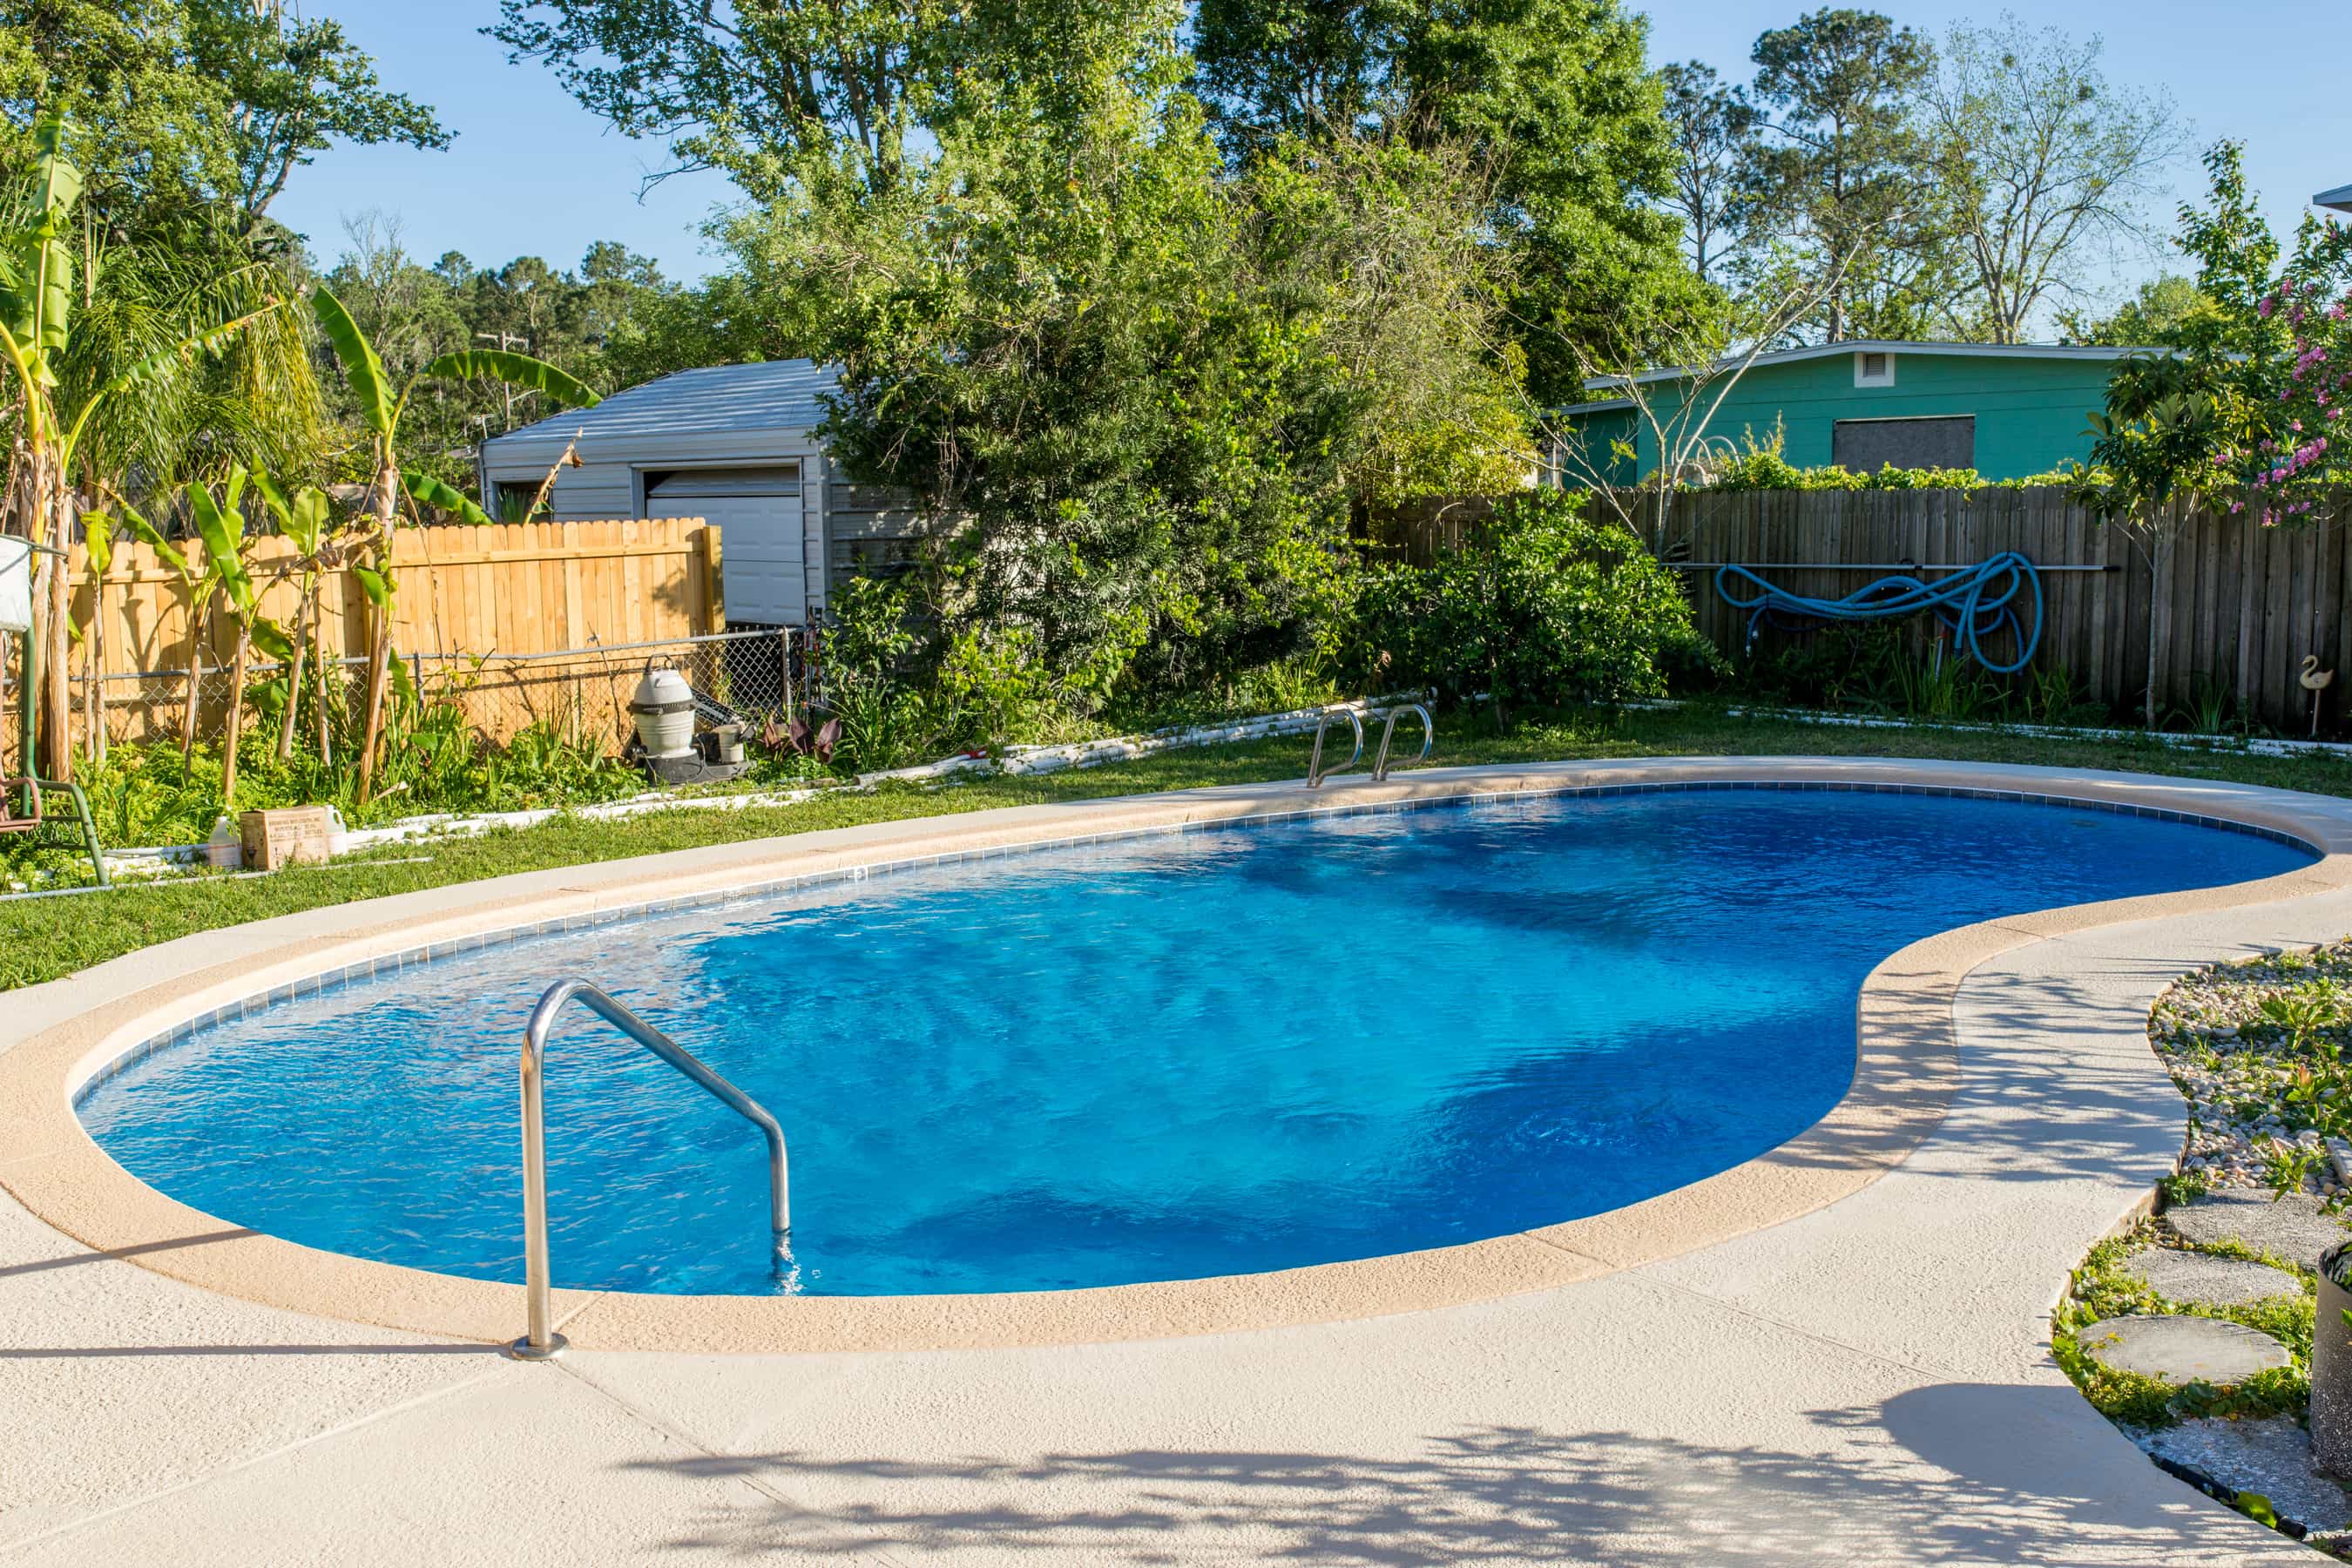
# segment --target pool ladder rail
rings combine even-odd
[[[1361,758],[1366,734],[1360,719],[1355,710],[1343,708],[1326,710],[1318,723],[1305,787],[1318,790],[1326,779],[1347,772]],[[1421,749],[1414,763],[1425,761],[1433,747],[1433,720],[1425,705],[1416,702],[1397,705],[1371,716],[1385,718],[1371,777],[1373,783],[1384,782],[1391,769],[1391,747],[1398,718],[1408,712],[1418,715],[1423,733]],[[1326,732],[1335,720],[1345,718],[1353,731],[1353,749],[1347,762],[1328,770],[1321,765]]]
[[[763,1108],[692,1055],[587,979],[573,976],[558,981],[544,992],[526,1026],[520,1071],[526,1259],[527,1334],[510,1345],[508,1354],[523,1361],[550,1361],[563,1352],[568,1342],[552,1328],[542,1097],[543,1062],[547,1038],[566,1003],[576,1000],[751,1122],[762,1133],[768,1151],[773,1258],[781,1273],[790,1258],[789,1188],[785,1142],[780,1125]]]

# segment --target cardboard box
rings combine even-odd
[[[244,867],[248,869],[274,870],[292,862],[323,862],[329,858],[330,815],[326,806],[309,806],[244,812],[240,817],[241,841]]]

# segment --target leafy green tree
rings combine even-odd
[[[880,196],[856,180],[813,184],[804,205],[751,220],[734,237],[764,276],[814,285],[777,307],[805,319],[814,347],[844,366],[843,390],[829,429],[834,456],[856,478],[910,488],[948,534],[923,585],[936,624],[1025,633],[1063,701],[1090,709],[1125,680],[1160,688],[1300,652],[1311,635],[1311,601],[1334,573],[1345,514],[1336,443],[1348,396],[1311,316],[1259,279],[1248,258],[1247,209],[1216,179],[1221,162],[1192,99],[1170,89],[1174,64],[1139,85],[1124,49],[1095,60],[1091,111],[1072,114],[1052,96],[1023,89],[961,124],[920,169]]]
[[[1738,248],[1752,203],[1741,179],[1759,116],[1742,88],[1724,85],[1711,67],[1693,61],[1669,64],[1660,70],[1675,157],[1672,184],[1660,200],[1683,219],[1685,247],[1694,273],[1702,284],[1719,281],[1727,251]]]
[[[2120,248],[2147,239],[2146,205],[2186,146],[2186,132],[2168,96],[2133,94],[2111,86],[2098,66],[2104,45],[2095,37],[2080,44],[2057,28],[2030,30],[2012,15],[1990,30],[1958,24],[1942,51],[1940,72],[1924,94],[1928,136],[1953,238],[1971,283],[1971,306],[1982,337],[2000,343],[2026,342],[2046,302],[2084,295],[2115,269]]]
[[[357,145],[395,144],[424,150],[445,150],[454,140],[430,108],[383,86],[370,57],[350,41],[341,23],[330,18],[305,19],[279,4],[254,4],[249,0],[189,0],[187,68],[217,83],[230,111],[226,123],[236,181],[229,198],[249,228],[265,216],[295,169],[337,142]]]
[[[1534,399],[1551,404],[1572,397],[1577,384],[1574,348],[1605,326],[1639,316],[1663,320],[1706,305],[1675,251],[1675,221],[1652,200],[1672,188],[1675,156],[1658,81],[1646,68],[1643,23],[1612,0],[1486,0],[1460,8],[1435,8],[1392,0],[1203,0],[1194,16],[1199,82],[1229,153],[1239,161],[1286,136],[1313,141],[1350,137],[1466,149],[1490,171],[1489,232],[1517,274],[1509,309]]]
[[[27,138],[41,112],[60,112],[84,130],[80,153],[92,215],[131,234],[198,212],[215,211],[236,235],[251,233],[298,166],[334,142],[445,147],[450,139],[429,109],[381,85],[371,60],[333,20],[303,20],[280,5],[236,0],[0,0],[0,118],[13,133],[3,152],[21,164],[35,155]]]
[[[1328,363],[1328,390],[1342,416],[1331,450],[1358,513],[1427,497],[1495,494],[1524,486],[1536,465],[1521,382],[1522,362],[1509,340],[1507,279],[1496,274],[1483,224],[1490,188],[1477,158],[1458,146],[1415,148],[1395,140],[1318,142],[1286,137],[1254,157],[1248,171],[1223,193],[1240,223],[1234,262],[1238,287],[1286,304],[1312,327]]]
[[[1759,224],[1783,245],[1782,265],[1813,281],[1821,300],[1799,331],[1831,342],[1854,336],[1920,336],[1961,288],[1933,176],[1929,144],[1916,126],[1912,108],[1935,69],[1935,50],[1924,37],[1876,13],[1828,7],[1761,35],[1754,47],[1755,98],[1769,109],[1747,173]]]
[[[455,251],[426,266],[406,250],[398,220],[366,212],[346,221],[349,247],[323,277],[396,378],[408,379],[439,356],[478,347],[524,353],[555,366],[581,383],[621,387],[677,369],[762,355],[728,351],[723,315],[691,320],[718,298],[716,291],[686,292],[663,279],[655,263],[608,241],[592,247],[577,271],[562,271],[536,256],[482,268]],[[473,443],[554,412],[557,404],[531,387],[499,382],[429,381],[403,417],[407,460],[455,487],[471,483]],[[346,425],[358,425],[362,416],[346,384],[336,413]]]
[[[2142,282],[2130,297],[2104,317],[2077,306],[2056,312],[2062,342],[2130,347],[2178,346],[2183,342],[2189,318],[2208,307],[2192,279],[2172,273]]]
[[[1140,35],[1172,37],[1179,18],[1168,0],[1060,0],[1045,5],[1008,0],[951,5],[943,0],[846,0],[818,7],[775,0],[742,0],[723,8],[673,0],[500,0],[500,22],[488,32],[509,47],[513,60],[541,59],[585,108],[628,135],[667,139],[679,169],[721,169],[758,204],[783,200],[819,166],[881,193],[896,186],[946,129],[1003,91],[1024,85],[1043,93],[1086,81],[1085,61]]]

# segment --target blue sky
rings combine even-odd
[[[272,212],[305,235],[323,261],[343,247],[342,218],[373,207],[400,217],[408,249],[428,259],[455,248],[482,265],[531,253],[568,268],[598,238],[615,238],[657,259],[671,276],[696,278],[716,266],[698,233],[702,220],[731,194],[726,182],[709,174],[674,177],[639,199],[643,176],[665,166],[664,148],[616,136],[559,89],[542,66],[508,66],[502,47],[478,32],[497,16],[494,0],[312,0],[309,12],[334,16],[377,59],[386,83],[434,104],[458,139],[450,153],[338,147],[299,172]],[[2202,142],[2231,135],[2247,141],[2249,173],[2284,239],[2312,193],[2352,182],[2352,6],[2342,0],[2233,0],[2226,8],[2179,0],[2019,6],[2037,23],[2104,37],[2111,82],[2168,89]],[[1748,76],[1748,52],[1759,32],[1785,23],[1818,0],[1679,0],[1650,5],[1653,59],[1700,58],[1734,80]],[[1927,9],[1881,3],[1896,20],[1939,36],[1956,16],[1990,22],[2000,7]],[[2196,189],[2195,169],[2181,171],[2179,192]]]

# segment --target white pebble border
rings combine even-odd
[[[2352,939],[2297,961],[2269,960],[2212,966],[2186,975],[2160,998],[2150,1015],[2149,1039],[2188,1102],[2189,1133],[2180,1169],[2217,1188],[2268,1187],[2274,1156],[2299,1148],[2322,1156],[2304,1180],[2302,1191],[2333,1200],[2352,1188],[2352,1147],[2325,1141],[2279,1094],[2285,1073],[2283,1031],[2259,1012],[2263,997],[2325,976],[2342,981],[2352,970]]]
[[[2329,757],[2352,760],[2352,743],[2151,731],[2144,729],[2089,728],[2018,723],[1951,722],[1844,714],[1806,709],[1748,705],[1725,709],[1727,717],[1779,720],[1823,726],[1874,729],[1931,730],[2071,741],[2147,741],[2171,749],[2269,757]],[[1661,709],[1680,706],[1678,702],[1663,701],[1639,705]]]

